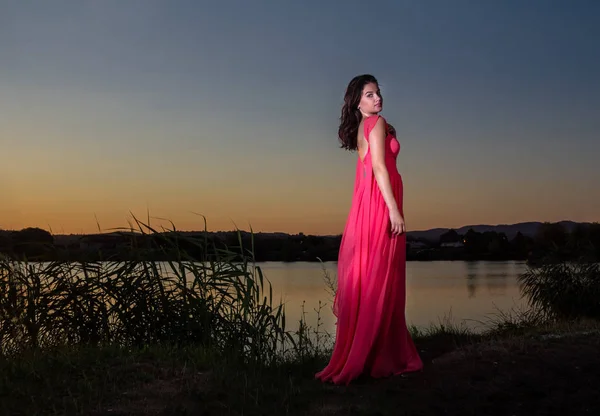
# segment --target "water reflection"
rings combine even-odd
[[[477,261],[469,261],[465,262],[467,271],[466,278],[467,276],[467,288],[469,299],[475,296],[477,288],[477,279],[478,275],[477,271],[479,266]]]
[[[463,324],[475,330],[493,314],[499,310],[506,311],[523,308],[524,303],[517,282],[517,275],[524,271],[525,265],[521,262],[496,262],[476,261],[472,262],[452,261],[438,261],[434,262],[407,262],[407,320],[410,324],[425,327],[450,317],[455,323]],[[277,301],[280,297],[285,303],[289,329],[295,328],[303,313],[309,325],[314,326],[319,324],[321,329],[333,334],[335,330],[335,318],[331,310],[332,300],[331,295],[327,292],[322,265],[318,263],[284,263],[271,262],[260,264],[266,276],[273,284],[273,291]],[[335,262],[324,263],[328,273],[335,277],[337,266]]]
[[[515,271],[513,262],[494,262],[470,261],[465,263],[466,286],[469,299],[475,297],[477,292],[480,281],[484,281],[488,296],[504,296],[510,288],[509,278],[517,276],[518,272]]]

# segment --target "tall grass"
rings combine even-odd
[[[600,318],[600,265],[595,262],[584,261],[564,262],[549,261],[536,266],[530,266],[527,271],[519,276],[519,282],[523,293],[527,298],[532,307],[544,313],[547,317],[555,319]]]
[[[217,353],[247,362],[268,364],[306,344],[303,340],[307,335],[299,331],[295,335],[286,329],[285,311],[282,302],[274,303],[272,287],[252,258],[252,248],[243,248],[241,236],[237,247],[226,247],[213,242],[185,237],[174,229],[161,233],[135,218],[138,233],[161,235],[161,245],[148,248],[133,247],[135,260],[122,262],[56,261],[43,263],[5,258],[0,258],[0,351],[4,356],[28,350],[68,345],[117,345],[128,349],[152,345],[204,346]],[[147,259],[143,250],[168,252],[170,260],[160,262]],[[187,254],[190,247],[195,253],[202,252],[202,262]]]

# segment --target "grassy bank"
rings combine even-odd
[[[311,377],[325,362],[326,356],[290,361],[264,366],[245,364],[220,356],[201,347],[151,347],[133,350],[113,347],[92,347],[60,348],[0,360],[0,407],[3,415],[339,415],[385,415],[389,414],[440,415],[471,415],[592,414],[600,408],[596,388],[600,380],[600,324],[595,321],[577,321],[509,329],[505,328],[477,335],[455,329],[438,327],[415,338],[426,364],[424,372],[407,377],[395,377],[383,380],[361,380],[346,388],[318,383]]]

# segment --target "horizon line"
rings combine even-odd
[[[407,231],[407,233],[424,232],[440,230],[456,230],[467,227],[476,227],[487,226],[491,227],[512,226],[533,223],[548,223],[552,224],[568,222],[579,224],[589,224],[598,223],[598,221],[577,221],[566,219],[556,221],[542,221],[536,220],[511,223],[485,224],[486,223],[464,225],[457,227],[436,227],[425,229]],[[190,233],[197,232],[220,233],[245,232],[255,234],[274,234],[297,235],[304,234],[314,236],[338,236],[343,234],[343,232],[335,234],[306,234],[302,231],[295,233],[280,231],[260,231],[252,230],[250,226],[250,230],[242,229],[221,230],[213,231],[203,230],[199,229],[195,230],[167,229],[155,230],[155,232],[183,232]],[[84,235],[89,235],[108,234],[122,232],[142,232],[137,229],[120,227],[109,229],[103,231],[82,233],[54,233],[50,230],[36,226],[30,226],[19,229],[21,230],[0,228],[0,232],[17,232],[29,228],[38,228],[46,231],[55,236]]]

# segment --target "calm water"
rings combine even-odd
[[[440,261],[436,262],[407,262],[407,305],[406,314],[408,323],[423,327],[449,319],[455,323],[464,325],[475,330],[482,330],[499,311],[524,310],[527,306],[526,301],[521,296],[516,277],[527,268],[524,262],[487,262]],[[315,310],[320,302],[325,305],[321,310],[321,329],[333,334],[335,330],[335,318],[331,312],[332,298],[324,281],[323,264],[298,262],[294,263],[265,262],[258,264],[272,284],[276,302],[281,298],[286,303],[286,317],[289,329],[296,328],[302,312],[303,303],[309,325],[313,326],[317,323]],[[331,262],[324,265],[331,276],[335,278],[337,263]]]

